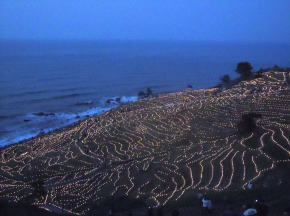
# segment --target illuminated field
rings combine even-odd
[[[44,179],[47,195],[33,204],[41,206],[54,206],[76,214],[84,214],[89,210],[89,206],[92,202],[103,199],[111,195],[126,195],[138,198],[145,198],[150,205],[162,205],[172,200],[177,200],[186,192],[204,189],[218,191],[244,188],[247,184],[256,180],[263,174],[276,167],[277,163],[290,162],[290,88],[285,82],[287,73],[263,73],[262,78],[240,83],[232,88],[221,92],[217,89],[188,90],[183,92],[168,94],[147,100],[141,100],[133,103],[125,104],[107,113],[88,119],[68,128],[2,149],[0,153],[0,197],[17,201],[23,199],[31,193],[32,189],[29,183],[39,178]],[[262,118],[257,121],[258,128],[252,133],[244,137],[238,136],[236,126],[241,120],[242,115],[251,112],[261,114]]]

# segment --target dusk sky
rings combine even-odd
[[[0,39],[43,39],[96,40],[100,39],[141,40],[182,40],[207,41],[283,42],[290,43],[290,0],[175,0],[0,0]]]

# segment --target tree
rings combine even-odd
[[[244,136],[252,132],[256,129],[256,119],[258,119],[262,118],[262,115],[257,113],[247,113],[242,115],[242,119],[237,125],[238,133],[240,136]]]
[[[151,88],[147,88],[146,94],[148,96],[146,97],[153,96],[153,92]]]
[[[138,94],[138,96],[141,100],[142,99],[146,97],[146,93],[144,91],[140,91]]]
[[[252,69],[253,69],[252,65],[248,62],[241,62],[239,63],[238,64],[236,70],[236,72],[240,74],[241,78],[244,80],[249,79],[252,75]]]
[[[153,92],[151,88],[147,88],[145,93],[144,91],[140,91],[138,94],[139,99],[144,99],[145,98],[152,97],[153,96]]]
[[[222,83],[221,82],[221,86],[227,89],[230,88],[232,83],[231,78],[228,74],[225,75],[220,78],[220,79]]]
[[[45,196],[47,192],[46,191],[45,187],[44,186],[44,181],[41,179],[36,180],[38,181],[33,182],[30,184],[33,189],[33,194],[36,198],[40,198]]]
[[[231,77],[227,74],[223,76],[222,75],[221,80],[223,85],[229,85],[231,81]]]

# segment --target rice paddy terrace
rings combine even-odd
[[[227,90],[221,91],[215,88],[196,90],[187,90],[183,92],[162,95],[158,97],[125,104],[104,114],[89,118],[69,127],[16,144],[0,149],[0,198],[20,201],[32,193],[33,189],[30,183],[38,179],[42,179],[47,193],[33,203],[38,206],[59,208],[74,214],[82,215],[88,213],[90,203],[100,201],[109,196],[126,195],[137,198],[145,198],[150,205],[163,205],[170,201],[180,199],[184,194],[200,190],[220,191],[242,189],[249,183],[253,182],[269,171],[275,169],[278,163],[290,163],[290,88],[286,81],[289,74],[281,72],[267,72],[260,78],[249,81],[245,81]],[[263,117],[257,120],[255,130],[244,136],[238,134],[237,126],[241,120],[243,115],[252,112],[259,114]]]

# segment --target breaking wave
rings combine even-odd
[[[91,116],[101,114],[114,108],[123,103],[135,101],[139,98],[135,96],[125,96],[119,97],[115,97],[105,97],[98,101],[99,106],[89,108],[85,110],[80,112],[70,113],[63,112],[57,113],[49,113],[43,112],[33,113],[29,113],[21,117],[22,121],[22,124],[16,125],[11,127],[7,129],[6,133],[3,133],[0,140],[0,146],[2,146],[19,142],[36,136],[42,133],[47,133],[60,128],[64,127]],[[90,105],[94,104],[93,100],[88,102],[83,102],[77,103],[81,106],[85,104]]]

